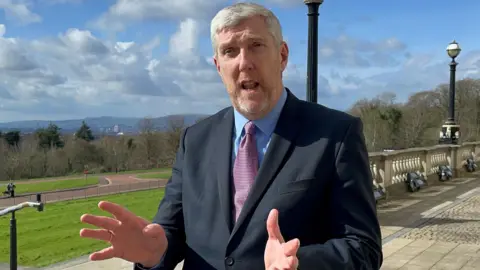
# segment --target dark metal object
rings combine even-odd
[[[477,166],[477,164],[476,164],[474,159],[472,158],[468,158],[466,161],[465,167],[467,172],[474,172],[476,170]]]
[[[439,181],[440,181],[444,182],[452,179],[453,177],[453,173],[450,167],[446,165],[440,165],[439,168],[438,173]]]
[[[423,175],[415,172],[409,172],[408,174],[407,172],[407,177],[405,181],[406,186],[408,191],[413,192],[420,190],[420,188],[426,185],[426,183],[425,179]]]
[[[36,208],[40,212],[44,210],[44,205],[41,201],[41,194],[37,194],[37,202],[24,202],[17,205],[6,208],[0,211],[0,216],[7,215],[5,214],[11,213],[10,226],[10,270],[17,270],[18,266],[17,261],[17,232],[16,223],[15,212],[22,209],[26,207],[32,207]]]
[[[375,201],[377,204],[379,200],[386,199],[387,194],[386,190],[383,186],[376,184],[374,184],[373,188],[374,198],[375,196]]]
[[[450,67],[450,73],[449,96],[449,105],[448,116],[447,120],[443,126],[440,134],[439,144],[457,144],[459,140],[460,134],[460,126],[456,123],[455,118],[455,89],[456,77],[455,79],[457,62],[455,62],[455,59],[459,54],[461,50],[457,42],[453,40],[447,48],[447,53],[452,59],[449,65]]]
[[[307,101],[317,103],[318,87],[318,26],[319,8],[323,1],[324,0],[304,0],[304,2],[308,7],[308,45],[307,68],[307,78],[306,97]]]

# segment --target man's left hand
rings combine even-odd
[[[285,243],[279,227],[278,220],[278,210],[274,209],[270,211],[266,224],[269,237],[266,246],[264,255],[265,267],[266,270],[296,270],[298,266],[298,258],[295,256],[300,246],[300,242],[299,239],[294,239],[289,241]]]

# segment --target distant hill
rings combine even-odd
[[[140,130],[140,124],[145,118],[128,118],[104,116],[102,117],[92,117],[81,119],[63,120],[55,121],[35,120],[0,123],[0,131],[7,132],[13,130],[18,130],[22,133],[33,133],[36,129],[47,127],[50,123],[54,123],[60,128],[62,133],[74,133],[81,125],[82,121],[85,121],[90,127],[95,134],[115,134],[121,132],[125,134],[137,134]],[[186,114],[184,115],[170,115],[162,117],[152,118],[150,120],[155,130],[164,131],[168,129],[172,119],[183,119],[184,125],[188,126],[193,124],[198,120],[209,116],[210,115],[192,114]]]

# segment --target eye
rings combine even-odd
[[[234,49],[232,48],[227,48],[222,51],[223,55],[228,55],[234,53]]]
[[[255,47],[263,46],[263,44],[259,42],[254,42],[253,45]]]

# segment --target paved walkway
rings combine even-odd
[[[472,177],[458,178],[446,183],[442,183],[430,186],[416,193],[408,193],[389,197],[388,201],[380,203],[378,207],[378,216],[381,224],[383,241],[384,263],[381,270],[425,270],[429,269],[462,270],[480,269],[480,179]],[[100,262],[90,262],[86,256],[69,262],[44,268],[51,270],[133,269],[131,263],[116,259]],[[182,269],[180,265],[175,269]]]
[[[460,178],[448,183],[444,183],[427,188],[423,191],[415,194],[408,194],[401,198],[393,198],[389,202],[379,206],[379,217],[382,227],[384,262],[381,270],[404,270],[408,269],[417,270],[437,269],[454,270],[467,270],[480,269],[480,179],[470,178]]]
[[[141,179],[135,178],[135,175],[123,174],[116,175],[100,176],[98,186],[84,188],[76,188],[67,190],[42,192],[42,202],[53,202],[93,197],[103,195],[115,194],[132,191],[151,189],[162,187],[166,184],[167,180],[163,179]],[[36,194],[26,195],[19,194],[18,197],[12,198],[4,197],[0,197],[0,209],[27,201],[36,201]]]

